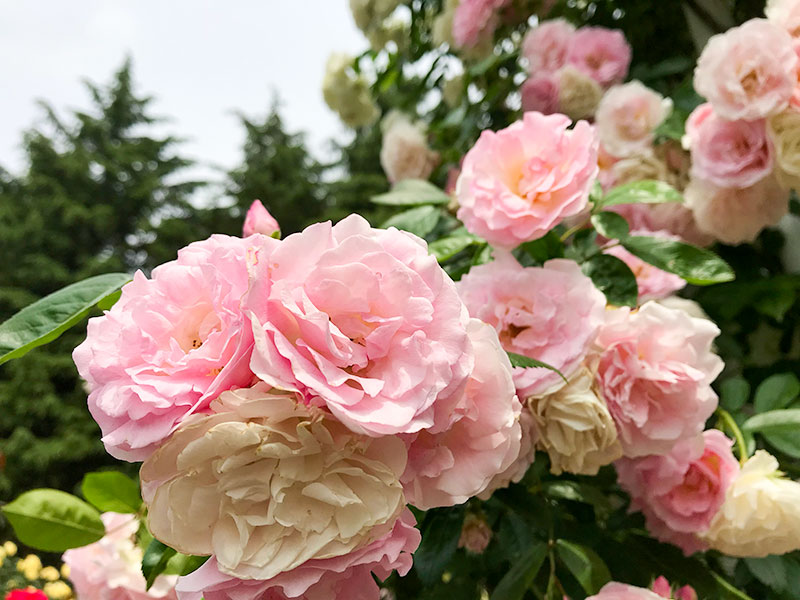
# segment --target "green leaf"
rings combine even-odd
[[[564,245],[557,234],[552,230],[542,237],[522,244],[517,248],[526,254],[536,263],[540,265],[553,258],[559,258],[564,256]]]
[[[146,581],[146,588],[148,591],[158,576],[164,574],[170,560],[178,554],[176,550],[162,543],[156,539],[153,539],[148,546],[144,553],[142,561],[142,572]]]
[[[511,568],[500,581],[491,596],[491,600],[521,600],[539,572],[547,555],[547,543],[540,542],[530,546],[527,550]]]
[[[122,273],[111,273],[93,277],[70,285],[47,296],[26,307],[0,325],[0,364],[12,359],[21,357],[32,349],[55,340],[65,331],[83,320],[90,309],[114,293],[131,279],[129,275]]]
[[[22,543],[37,549],[50,552],[62,552],[68,549],[84,546],[100,540],[105,534],[105,528],[98,511],[82,500],[70,494],[55,489],[36,489],[24,493],[1,509]]]
[[[431,205],[423,205],[403,212],[393,216],[385,222],[382,226],[384,228],[394,227],[411,233],[423,238],[431,232],[436,227],[441,215],[440,209]]]
[[[730,412],[736,412],[746,403],[750,395],[750,385],[748,381],[740,376],[735,376],[724,381],[721,385],[721,398],[720,402],[723,408]]]
[[[707,285],[729,281],[735,278],[734,272],[728,264],[713,252],[678,241],[641,236],[631,236],[622,241],[622,245],[630,252],[652,265],[664,270],[678,275],[690,283],[697,285]]]
[[[796,376],[792,373],[779,373],[771,376],[764,380],[755,391],[754,407],[757,413],[762,413],[773,410],[785,408],[800,395],[800,382]]]
[[[592,279],[595,286],[604,293],[609,303],[616,306],[625,306],[636,307],[638,302],[638,285],[634,274],[625,262],[615,256],[604,254],[598,254],[590,258],[581,265],[583,273]]]
[[[405,179],[394,185],[391,191],[371,197],[373,203],[385,205],[397,205],[448,204],[450,201],[450,196],[442,190],[428,181],[417,179]]]
[[[115,471],[87,473],[82,482],[81,491],[86,500],[102,512],[137,513],[142,503],[138,484],[125,474]]]
[[[598,514],[606,514],[610,513],[612,508],[608,497],[599,489],[591,485],[580,482],[568,480],[545,481],[542,485],[543,492],[550,497],[565,500],[579,502],[593,506]]]
[[[740,600],[754,600],[750,596],[739,590],[721,576],[713,571],[709,572],[718,585],[720,591],[725,594],[720,598]]]
[[[446,567],[452,558],[456,551],[462,528],[464,516],[463,509],[434,509],[427,512],[421,528],[422,532],[422,543],[415,553],[414,568],[422,581],[427,585],[431,585],[439,581]]]
[[[761,558],[745,558],[744,561],[749,571],[762,583],[779,594],[789,593],[795,591],[797,582],[800,581],[800,564],[790,555],[779,556],[772,555]]]
[[[598,592],[600,588],[611,580],[611,576],[607,566],[599,556],[590,548],[561,539],[556,541],[558,556],[567,568],[576,578],[586,593],[593,594]]]
[[[561,372],[561,371],[551,365],[535,359],[508,351],[507,354],[511,363],[512,367],[533,368],[544,368],[555,372],[563,379],[565,383],[569,383],[567,379]]]
[[[800,424],[800,409],[783,409],[765,412],[755,415],[747,420],[742,426],[743,431],[758,432],[764,434],[776,432],[781,433],[796,431]]]
[[[431,243],[428,246],[429,253],[436,257],[439,262],[443,262],[451,258],[473,244],[483,243],[479,239],[474,236],[468,235],[460,235],[442,238]]]
[[[614,205],[636,203],[661,203],[672,202],[683,203],[683,196],[671,186],[663,182],[655,180],[644,180],[621,185],[612,189],[598,202],[597,207],[602,208]]]
[[[197,556],[181,554],[176,552],[167,562],[163,574],[168,575],[178,575],[185,576],[195,571],[206,562],[209,558],[208,556]]]
[[[609,239],[622,239],[628,236],[629,232],[629,226],[624,217],[616,213],[607,211],[592,215],[591,219],[591,223],[600,234]]]

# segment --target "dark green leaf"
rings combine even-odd
[[[678,241],[641,236],[632,236],[623,240],[622,244],[626,249],[646,262],[661,269],[678,275],[690,283],[697,285],[706,285],[734,280],[735,274],[729,265],[713,252]]]
[[[173,548],[169,547],[154,538],[148,546],[144,553],[142,561],[142,572],[146,581],[146,588],[148,591],[158,576],[165,573],[168,563],[178,553]]]
[[[781,322],[790,308],[793,306],[797,298],[797,290],[788,288],[781,288],[777,287],[768,293],[759,295],[754,304],[758,312]]]
[[[750,385],[748,381],[740,376],[735,376],[724,381],[721,385],[721,398],[720,402],[723,408],[730,412],[736,412],[746,403],[749,398],[750,392]]]
[[[661,203],[672,202],[683,203],[683,196],[671,186],[663,182],[655,180],[643,180],[618,186],[609,191],[598,204],[598,209],[614,205],[636,203]]]
[[[601,587],[612,579],[608,568],[600,557],[590,548],[561,539],[556,541],[558,556],[567,568],[576,578],[586,593],[591,594],[597,593]]]
[[[790,556],[781,556],[773,555],[760,558],[745,558],[744,561],[749,571],[761,582],[776,592],[780,594],[796,591],[797,582],[800,581],[800,565]]]
[[[591,505],[595,508],[596,512],[600,514],[606,514],[610,512],[611,506],[609,499],[601,490],[591,485],[575,481],[565,480],[547,481],[542,485],[544,493],[549,497],[572,501],[580,502]]]
[[[431,243],[428,246],[429,253],[436,257],[439,262],[446,261],[473,244],[482,243],[479,239],[470,235],[460,235],[442,238]]]
[[[68,549],[84,546],[100,540],[105,534],[105,528],[98,511],[82,500],[70,494],[55,489],[38,489],[24,493],[10,503],[2,507],[2,511],[12,526],[19,540],[27,545],[40,550],[51,552],[62,552]]]
[[[62,333],[84,319],[90,309],[114,293],[130,280],[130,276],[122,273],[111,273],[93,277],[70,285],[43,298],[28,306],[0,325],[0,363],[22,356],[35,347],[48,343],[59,337]]]
[[[624,239],[629,233],[629,226],[624,217],[616,213],[607,211],[595,214],[591,218],[591,222],[599,234],[609,239]]]
[[[636,307],[638,300],[638,285],[634,274],[624,261],[614,256],[605,254],[599,254],[592,257],[581,265],[583,273],[592,279],[595,286],[604,293],[609,303],[616,306],[627,306]]]
[[[751,432],[759,432],[763,434],[776,432],[781,433],[796,431],[800,424],[800,409],[783,409],[770,411],[758,414],[750,418],[743,424],[742,429]]]
[[[125,474],[115,471],[87,473],[82,482],[81,490],[85,499],[102,512],[136,513],[142,504],[138,484]]]
[[[537,264],[542,265],[547,261],[554,258],[559,258],[564,256],[564,245],[554,231],[550,231],[544,236],[538,239],[523,243],[519,246],[518,250],[526,254]]]
[[[511,352],[506,352],[513,367],[532,368],[544,368],[556,372],[565,382],[569,382],[564,375],[556,368],[544,362]]]
[[[547,555],[547,543],[540,542],[530,546],[527,550],[503,577],[491,595],[491,600],[520,600],[535,579]]]
[[[450,202],[450,196],[442,190],[428,181],[417,179],[406,179],[398,182],[389,192],[378,195],[372,197],[372,202],[384,205],[395,205],[399,206],[406,205],[439,204],[446,204]]]
[[[721,598],[733,600],[755,600],[745,593],[739,590],[721,576],[714,571],[710,571],[711,576],[713,577],[717,584],[720,592],[725,595],[720,596]]]
[[[435,206],[429,205],[423,205],[403,212],[393,216],[382,225],[383,228],[395,227],[402,230],[407,231],[423,238],[431,232],[436,227],[441,215],[440,209]]]
[[[445,508],[428,511],[422,524],[422,541],[415,555],[414,568],[424,584],[430,585],[440,580],[445,569],[455,553],[461,533],[464,516],[463,509],[459,508]]]
[[[786,407],[800,395],[800,382],[794,374],[790,373],[779,373],[771,376],[764,380],[757,388],[755,393],[754,406],[757,413],[762,413],[773,410],[781,409]]]

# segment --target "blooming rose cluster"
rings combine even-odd
[[[140,474],[149,527],[156,538],[186,555],[212,556],[206,564],[176,586],[181,598],[225,599],[242,597],[299,598],[378,598],[374,576],[384,579],[394,570],[406,574],[420,537],[406,503],[422,509],[458,504],[520,478],[520,455],[532,446],[523,436],[511,365],[493,327],[471,318],[454,285],[419,238],[395,229],[377,230],[355,214],[334,225],[324,222],[281,240],[257,232],[245,238],[218,235],[180,250],[177,260],[154,269],[150,279],[138,272],[113,308],[90,322],[87,339],[73,355],[90,389],[89,404],[110,453],[127,460],[144,460]],[[78,566],[91,558],[81,552],[110,552],[130,537],[126,532],[64,557]],[[264,208],[254,204],[245,227],[249,232],[272,228]]]

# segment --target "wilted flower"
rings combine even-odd
[[[475,554],[482,554],[488,546],[492,537],[492,530],[484,519],[474,514],[468,514],[463,523],[460,537],[458,543],[458,548],[464,548],[469,552]]]
[[[571,65],[567,65],[557,73],[559,94],[558,99],[559,111],[574,121],[590,118],[594,116],[603,95],[602,87],[592,78]]]

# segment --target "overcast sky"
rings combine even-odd
[[[346,130],[323,102],[320,89],[326,58],[331,51],[340,50],[358,54],[368,44],[353,24],[346,0],[83,0],[74,3],[61,0],[14,1],[0,0],[0,69],[4,91],[0,98],[0,165],[17,172],[24,164],[20,144],[22,131],[40,121],[43,115],[35,100],[45,99],[63,114],[64,109],[89,107],[89,100],[81,80],[86,79],[105,85],[128,53],[133,59],[137,90],[155,97],[151,112],[171,118],[165,130],[187,139],[182,153],[202,162],[204,176],[213,175],[209,165],[228,167],[238,164],[243,133],[231,111],[240,110],[251,116],[266,113],[274,88],[283,100],[282,115],[291,130],[306,130],[312,150],[321,155],[327,138],[344,136]]]

